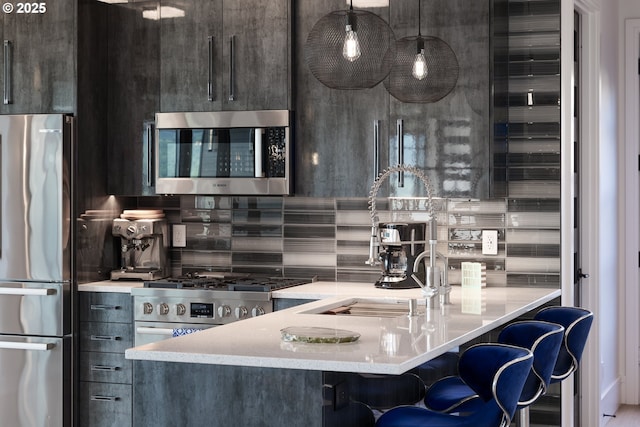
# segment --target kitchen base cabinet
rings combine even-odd
[[[131,294],[123,293],[79,292],[79,344],[78,425],[85,427],[105,427],[112,426],[123,427],[132,426],[132,361],[125,359],[123,351],[133,346],[133,324]]]
[[[246,427],[261,426],[294,426],[319,427],[323,425],[323,373],[318,371],[210,365],[141,361],[134,361],[133,424],[137,427],[180,426],[221,426],[234,425]]]

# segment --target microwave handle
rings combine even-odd
[[[213,102],[214,100],[214,66],[214,36],[208,36],[208,82],[207,86],[208,96],[208,101]]]
[[[146,167],[147,169],[146,186],[150,188],[153,184],[153,145],[154,123],[153,121],[144,121],[144,132],[146,140],[147,145],[146,150]]]
[[[235,93],[235,35],[231,35],[229,41],[229,94],[228,101],[235,101],[236,98]]]
[[[4,60],[3,67],[4,75],[3,102],[5,105],[12,104],[12,83],[11,79],[12,69],[12,42],[9,40],[4,40],[3,48],[3,52]]]

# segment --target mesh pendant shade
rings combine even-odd
[[[314,26],[309,34],[304,49],[305,58],[311,72],[322,84],[333,89],[363,89],[373,87],[382,81],[388,74],[392,66],[395,50],[394,34],[386,22],[378,16],[370,12],[359,10],[333,11],[320,19]],[[353,28],[357,35],[360,47],[360,56],[351,62],[343,57],[343,50],[346,34],[345,28],[349,21],[354,22]],[[348,21],[348,14],[352,14],[352,18]]]
[[[385,87],[389,93],[400,101],[408,103],[431,103],[442,99],[454,89],[459,75],[459,65],[455,54],[448,44],[437,37],[425,36],[415,36],[400,39],[396,43],[396,54],[395,61],[391,70],[384,82]],[[416,57],[419,38],[423,39],[424,47],[424,57],[426,61],[427,73],[425,77],[420,80],[412,75],[414,63]]]

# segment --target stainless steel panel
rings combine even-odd
[[[66,283],[3,282],[0,281],[0,333],[5,334],[50,336],[62,336],[70,333],[71,328],[69,312],[70,306],[65,302],[69,301],[70,284]]]
[[[260,111],[237,111],[203,112],[165,113],[156,113],[156,129],[163,129],[213,128],[242,127],[286,127],[290,125],[290,111],[286,110],[264,110]]]
[[[0,414],[2,414],[2,425],[10,426],[33,427],[70,425],[70,402],[64,402],[65,397],[70,395],[70,378],[64,376],[69,370],[71,338],[42,338],[7,336],[0,336],[0,375],[2,382],[0,405]]]
[[[0,241],[0,276],[3,280],[64,281],[70,278],[71,241],[70,234],[71,209],[70,198],[72,193],[69,173],[73,165],[69,163],[71,142],[67,137],[71,133],[64,130],[70,126],[63,115],[10,115],[0,116],[0,174],[1,178],[0,195],[1,202],[0,219],[2,234]]]

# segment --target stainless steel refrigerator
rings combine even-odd
[[[54,113],[54,115],[0,115],[0,363],[0,424],[8,426],[33,427],[70,425],[71,421],[72,358],[71,311],[73,280],[72,194],[73,160],[73,117]]]

